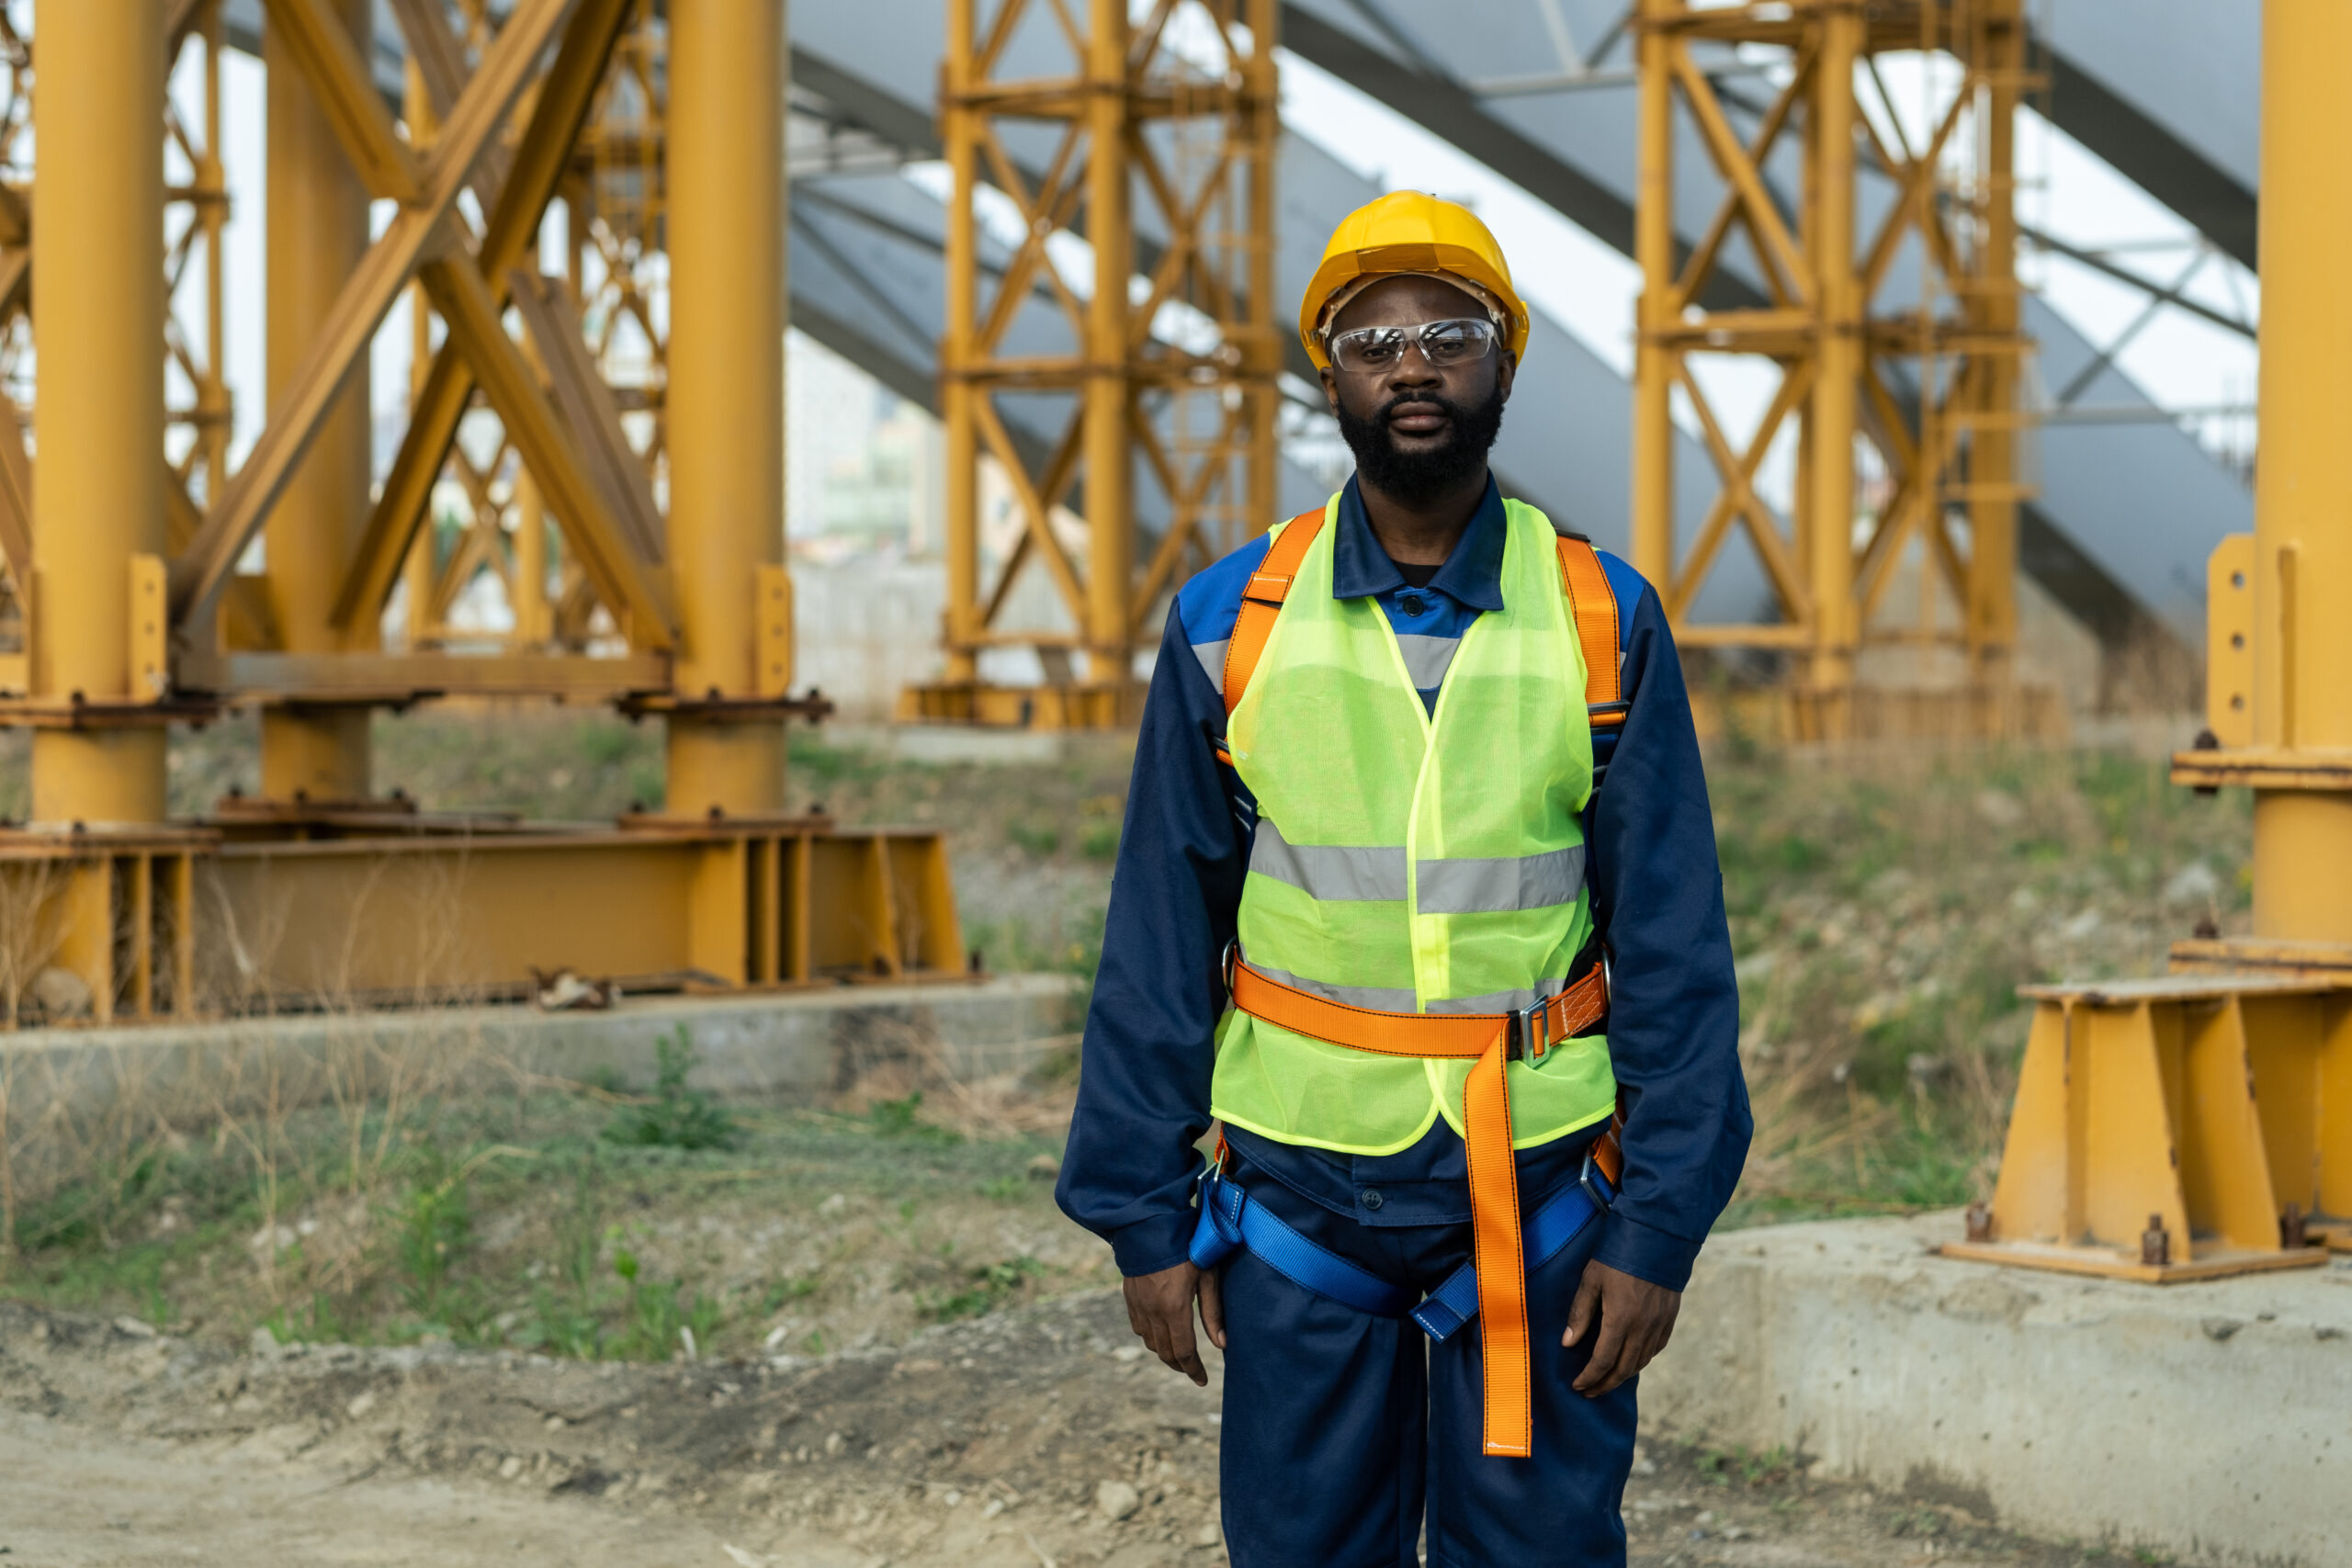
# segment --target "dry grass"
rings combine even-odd
[[[1955,1204],[1989,1191],[2029,1016],[2016,987],[2060,977],[2161,972],[2167,945],[2205,919],[2223,930],[2244,929],[2251,819],[2242,798],[2201,799],[2168,784],[2161,757],[2091,750],[1880,748],[1836,755],[1725,753],[1710,765],[1718,836],[1743,992],[1742,1046],[1758,1130],[1733,1219]]]
[[[300,1055],[226,1043],[182,1074],[134,1067],[97,1052],[0,1055],[0,1256],[9,1292],[202,1322],[233,1337],[266,1318],[286,1333],[561,1344],[575,1353],[664,1354],[695,1314],[727,1345],[761,1341],[788,1322],[792,1347],[897,1332],[1080,1280],[1095,1250],[1056,1218],[1030,1164],[1055,1152],[1071,1094],[1069,1037],[1057,1073],[1021,1079],[978,1070],[951,1043],[883,1026],[845,1052],[833,1101],[820,1111],[729,1106],[745,1131],[732,1151],[616,1150],[601,1131],[641,1085],[550,1085],[458,1032],[384,1032],[324,993],[291,1000],[319,1011],[317,1048]],[[1729,1223],[1962,1203],[1990,1186],[2027,1017],[2014,988],[2030,980],[2160,970],[2166,944],[2201,921],[2244,929],[2251,816],[2242,796],[2201,800],[2167,784],[2160,750],[1889,747],[1769,752],[1733,740],[1710,755],[1710,783],[1743,998],[1741,1043],[1758,1132]],[[1114,740],[1051,766],[921,766],[795,739],[796,786],[848,821],[949,821],[968,932],[998,967],[1090,966],[1099,939],[1127,760]],[[556,716],[500,730],[415,715],[392,757],[425,804],[594,817],[626,806],[654,736],[609,720]],[[210,733],[175,771],[175,784],[213,790],[240,766],[236,735]],[[46,959],[0,943],[0,998],[21,990]],[[0,908],[0,934],[27,928]],[[274,933],[239,933],[258,953]]]

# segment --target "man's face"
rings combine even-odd
[[[1408,503],[1444,493],[1483,471],[1515,374],[1515,360],[1499,342],[1482,355],[1436,367],[1415,346],[1381,368],[1353,371],[1329,365],[1322,373],[1327,397],[1367,482]],[[1375,283],[1350,301],[1332,326],[1331,336],[1367,328],[1414,328],[1430,321],[1466,317],[1485,321],[1485,309],[1471,296],[1430,276],[1398,276]]]

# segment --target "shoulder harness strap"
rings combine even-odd
[[[1304,558],[1324,523],[1324,507],[1299,514],[1274,538],[1258,571],[1250,578],[1228,646],[1223,682],[1224,703],[1228,719],[1238,706]]]
[[[1595,548],[1582,536],[1561,535],[1556,539],[1563,591],[1568,599],[1588,671],[1587,695],[1589,722],[1595,729],[1621,727],[1628,707],[1621,694],[1620,626],[1617,602]],[[1228,718],[1238,706],[1302,562],[1325,520],[1323,509],[1300,513],[1276,536],[1260,568],[1250,579],[1228,645],[1223,681],[1223,698]]]
[[[1588,671],[1587,696],[1589,726],[1596,729],[1622,727],[1629,705],[1622,697],[1619,609],[1595,547],[1580,536],[1560,535],[1556,539],[1563,589],[1567,597]]]

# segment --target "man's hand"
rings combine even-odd
[[[1594,1261],[1586,1267],[1562,1342],[1566,1348],[1590,1342],[1593,1349],[1588,1365],[1573,1382],[1574,1389],[1590,1398],[1605,1394],[1640,1372],[1668,1343],[1678,1314],[1681,1294]]]
[[[1221,1350],[1227,1346],[1217,1277],[1214,1272],[1204,1272],[1187,1261],[1156,1273],[1125,1279],[1122,1284],[1132,1329],[1167,1366],[1184,1373],[1197,1385],[1206,1386],[1207,1374],[1197,1349],[1192,1320],[1193,1301],[1197,1294],[1201,1322],[1209,1341]]]

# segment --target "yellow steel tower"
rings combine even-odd
[[[2197,749],[2174,757],[2174,782],[2203,789],[2250,785],[2255,791],[2253,933],[2177,943],[2170,977],[2029,987],[2038,1005],[1995,1195],[1972,1215],[1971,1240],[1945,1248],[1957,1256],[2155,1280],[2317,1264],[2324,1244],[2352,1249],[2352,308],[2340,277],[2352,234],[2352,163],[2343,157],[2340,62],[2352,53],[2352,10],[2335,0],[2267,0],[2263,8],[2260,402],[2262,423],[2254,535],[2225,539],[2209,566],[2209,729]]]
[[[949,299],[940,367],[947,447],[945,679],[905,694],[905,716],[1063,728],[1114,725],[1134,718],[1141,695],[1129,672],[1136,634],[1168,590],[1274,519],[1274,418],[1280,344],[1272,277],[1272,176],[1277,131],[1274,0],[1200,0],[1158,6],[1136,27],[1123,0],[1091,0],[1081,30],[1070,8],[1024,0],[951,0],[939,121],[953,176],[946,252]],[[1029,566],[1044,567],[1068,625],[1014,626],[1013,592]],[[991,649],[1035,649],[1046,677],[1040,687],[985,680],[980,660]],[[1147,559],[1137,560],[1136,483],[1147,484],[1164,528]],[[1008,493],[1012,527],[990,538],[984,499],[996,482]],[[1035,142],[1009,133],[1013,126],[1050,133]],[[1062,509],[1075,498],[1084,525]]]
[[[391,0],[406,56],[404,92],[384,93],[368,0],[265,0],[268,90],[267,424],[232,473],[220,276],[227,186],[219,155],[220,0],[82,0],[41,6],[36,51],[1,18],[0,375],[29,399],[0,399],[0,722],[34,729],[31,821],[0,829],[0,1015],[14,1022],[29,990],[51,1016],[141,1017],[337,997],[512,994],[560,966],[644,986],[744,986],[962,970],[956,916],[937,833],[838,828],[786,807],[784,722],[826,706],[792,694],[792,598],[782,558],[786,68],[783,5],[726,0]],[[373,793],[370,715],[446,694],[608,702],[667,726],[666,802],[601,830],[431,815]],[[235,705],[262,708],[261,793],[194,821],[165,821],[166,727]],[[370,497],[368,352],[388,310],[405,295],[417,311],[414,390],[399,451]],[[485,570],[503,581],[516,628],[487,649],[447,646],[448,606]],[[201,126],[165,103],[166,67],[196,42],[205,50]],[[382,646],[387,603],[407,587],[406,646]],[[437,539],[435,495],[462,497],[460,526]],[[21,159],[29,86],[39,169]],[[458,427],[494,427],[486,463]],[[557,236],[570,262],[548,276],[540,257]],[[16,411],[28,400],[40,482]],[[21,376],[29,310],[38,386]],[[633,355],[615,337],[624,319],[642,325]]]
[[[1872,641],[1905,641],[1960,654],[1933,726],[2003,733],[2032,721],[2012,685],[2017,505],[2029,492],[2019,475],[2021,332],[2013,204],[2013,120],[2028,77],[2020,0],[1809,0],[1794,5],[1707,6],[1690,0],[1640,0],[1635,17],[1641,91],[1636,252],[1645,280],[1638,312],[1632,542],[1634,564],[1657,585],[1684,646],[1776,649],[1792,661],[1792,729],[1811,738],[1921,722],[1917,703],[1857,692],[1857,662]],[[1780,619],[1758,624],[1696,624],[1690,610],[1734,528],[1743,533],[1770,584]],[[1782,52],[1787,77],[1747,136],[1704,69],[1706,49],[1769,45]],[[1761,420],[1745,436],[1727,431],[1691,362],[1714,354],[1770,362],[1779,382]],[[1695,538],[1675,538],[1671,456],[1678,402],[1703,441],[1722,483]],[[1678,108],[1702,145],[1722,200],[1687,250],[1678,239]],[[1943,54],[1960,66],[1926,115],[1905,118],[1873,58],[1898,50]],[[1922,584],[1917,626],[1880,629],[1895,564],[1914,550]],[[1763,496],[1758,472],[1778,440],[1793,434],[1792,513],[1785,523]],[[1779,200],[1767,169],[1794,164],[1800,180],[1792,216]],[[1938,602],[1947,597],[1959,613],[1943,626]],[[1737,254],[1752,286],[1725,265]],[[1874,495],[1857,486],[1867,459]]]

